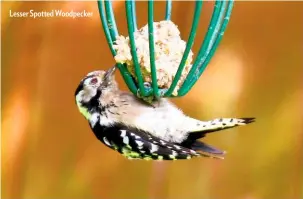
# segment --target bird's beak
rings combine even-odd
[[[105,75],[104,76],[105,79],[110,79],[113,75],[116,69],[116,67],[114,66],[112,67],[106,71]]]
[[[106,73],[104,75],[104,79],[107,81],[111,81],[113,76],[116,69],[116,66],[114,66],[112,67],[106,71]]]

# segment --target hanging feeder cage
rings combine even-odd
[[[154,35],[153,31],[154,13],[154,1],[150,0],[148,2],[148,22],[149,44],[150,57],[151,77],[152,80],[151,87],[146,87],[142,75],[138,61],[134,33],[137,29],[135,5],[135,1],[126,0],[125,3],[128,31],[130,43],[130,48],[137,81],[132,77],[125,64],[116,63],[116,65],[120,71],[122,76],[130,91],[136,95],[145,98],[175,97],[172,94],[180,78],[190,51],[193,45],[200,18],[203,2],[202,0],[195,1],[195,9],[191,29],[185,50],[180,63],[176,74],[169,89],[159,89],[157,82],[157,77],[154,52]],[[233,1],[231,0],[224,1],[216,0],[214,5],[214,9],[212,15],[205,37],[194,62],[182,85],[178,91],[178,96],[183,96],[187,94],[202,74],[215,52],[223,36],[225,30],[229,21],[233,6]],[[117,55],[113,46],[118,34],[118,30],[116,24],[111,1],[98,0],[98,6],[104,32],[110,49],[113,56]],[[172,9],[172,0],[166,0],[166,9],[165,20],[170,20]]]

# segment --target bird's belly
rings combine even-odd
[[[135,125],[141,129],[150,133],[155,136],[170,142],[180,142],[184,139],[185,135],[185,132],[183,132],[181,127],[183,122],[183,118],[184,118],[183,114],[178,111],[152,111],[148,112],[145,112],[137,117],[136,116]]]

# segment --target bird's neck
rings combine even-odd
[[[110,90],[108,91],[103,91],[102,94],[99,99],[100,105],[102,107],[106,107],[110,105],[111,104],[113,104],[115,99],[119,98],[119,95],[120,91],[118,90]]]
[[[92,111],[91,111],[86,107],[84,107],[81,103],[77,102],[77,105],[80,113],[88,120],[90,119],[92,115]]]

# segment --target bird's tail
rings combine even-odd
[[[191,133],[189,134],[190,138],[195,140],[201,138],[205,136],[205,134],[222,130],[232,128],[238,126],[242,126],[251,123],[255,121],[255,118],[219,118],[221,119],[216,119],[209,121],[200,121],[196,120],[196,122],[195,129],[191,129]]]
[[[192,130],[189,134],[187,138],[182,144],[182,145],[190,148],[196,151],[200,151],[207,154],[212,157],[219,157],[225,153],[225,152],[215,148],[202,142],[197,140],[203,137],[208,133],[214,132],[238,126],[245,125],[251,123],[255,121],[255,118],[219,118],[221,119],[216,119],[209,121],[206,122],[198,121],[197,128],[196,130]]]

